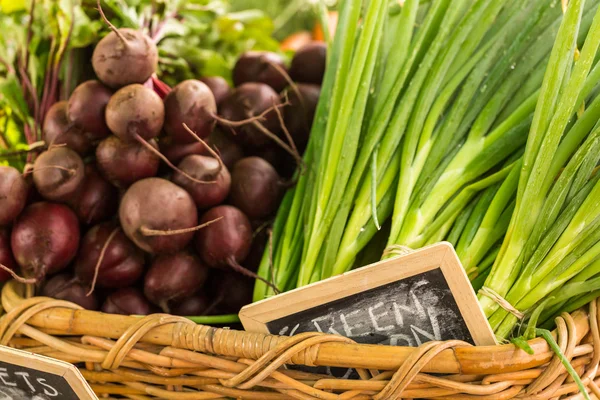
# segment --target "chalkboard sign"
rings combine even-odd
[[[451,244],[444,242],[368,266],[246,306],[240,311],[240,319],[246,330],[288,336],[304,332],[322,332],[347,336],[359,343],[406,346],[417,346],[428,341],[458,339],[477,345],[496,345],[495,337],[479,305],[475,294]]]
[[[74,365],[57,360],[27,352],[6,347],[0,345],[0,400],[92,400],[97,398],[83,377]]]

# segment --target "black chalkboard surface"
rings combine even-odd
[[[0,346],[0,400],[93,400],[97,398],[77,368],[72,364],[24,351],[11,348],[4,346]]]
[[[50,373],[29,368],[0,361],[0,399],[22,400],[27,399],[45,400],[50,399],[78,400],[79,398],[64,377]]]
[[[296,289],[244,307],[240,313],[240,319],[246,330],[288,336],[304,332],[322,332],[350,337],[358,343],[405,346],[418,346],[428,341],[437,340],[459,339],[476,345],[496,345],[495,337],[478,303],[477,298],[451,244],[443,242],[416,251],[351,271],[339,276]]]
[[[417,346],[427,341],[438,340],[459,339],[475,344],[440,268],[436,268],[411,277],[352,295],[268,322],[267,327],[270,333],[287,336],[299,333],[316,331],[341,335],[351,338],[359,343],[407,346]]]

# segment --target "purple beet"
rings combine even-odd
[[[5,226],[11,224],[20,214],[26,205],[29,193],[29,186],[26,181],[18,170],[12,167],[6,166],[0,166],[0,226]]]
[[[46,275],[58,272],[65,268],[74,258],[78,249],[80,237],[79,222],[74,212],[66,206],[60,204],[44,202],[39,202],[31,205],[26,208],[15,223],[11,236],[11,246],[15,259],[23,271],[39,279],[43,279]]]
[[[274,135],[278,134],[281,129],[280,123],[275,110],[267,111],[275,106],[280,106],[281,102],[277,93],[272,88],[265,84],[259,83],[244,83],[235,89],[219,106],[220,114],[224,119],[232,121],[240,121],[266,113],[261,121],[257,121],[245,124],[234,129],[236,136],[236,140],[249,149],[254,149],[264,147],[272,141],[268,134],[261,130],[257,124],[259,124]],[[228,129],[225,125],[224,129]]]
[[[10,231],[6,228],[0,228],[0,264],[14,271],[16,267],[16,262],[14,259],[10,245]],[[11,279],[11,275],[6,271],[0,268],[0,282],[5,282]]]
[[[42,290],[42,295],[45,296],[78,304],[82,307],[89,310],[98,310],[98,301],[94,293],[88,294],[89,289],[77,282],[70,274],[66,273],[54,276],[46,282]]]
[[[170,307],[170,311],[175,315],[186,316],[199,316],[204,315],[210,306],[210,303],[207,297],[204,294],[198,293],[194,295],[189,296],[177,303]]]
[[[321,85],[325,71],[327,47],[324,42],[315,41],[308,44],[296,52],[292,60],[289,72],[290,77],[295,81],[305,83],[309,83]]]
[[[109,295],[106,299],[101,308],[102,312],[111,314],[132,315],[148,315],[157,311],[155,308],[144,296],[141,290],[131,287],[121,289]]]
[[[145,277],[144,286],[144,294],[151,302],[161,307],[165,312],[169,312],[169,302],[178,302],[196,293],[202,286],[206,280],[208,275],[208,270],[201,262],[197,256],[189,252],[181,252],[172,254],[159,256],[155,259]]]
[[[120,288],[130,286],[140,279],[144,271],[144,255],[125,235],[122,230],[111,223],[103,223],[90,229],[82,239],[79,253],[75,265],[76,276],[83,282],[87,284],[92,284],[97,265],[98,272],[96,284],[101,287],[110,288]],[[102,262],[98,265],[103,249],[105,249]]]
[[[159,157],[154,153],[138,142],[127,142],[122,140],[116,136],[112,135],[100,142],[96,150],[96,156],[98,169],[107,180],[118,187],[125,188],[142,179],[156,176],[160,163]],[[158,146],[155,140],[150,140],[148,143],[158,150]]]
[[[202,209],[211,207],[221,203],[228,197],[231,181],[231,177],[227,168],[214,158],[200,155],[189,155],[178,166],[179,169],[196,179],[206,181],[213,181],[213,183],[198,183],[193,181],[176,171],[173,175],[172,181],[188,191],[198,208]]]
[[[110,131],[124,141],[129,142],[152,139],[159,135],[163,127],[165,116],[165,109],[162,99],[152,90],[140,84],[133,84],[120,89],[111,97],[106,109],[105,119]]]
[[[94,224],[108,219],[112,216],[116,214],[118,207],[118,190],[101,176],[93,164],[88,164],[85,168],[85,178],[75,198],[70,202],[71,206],[79,217],[80,221],[86,224]]]
[[[290,105],[284,108],[284,118],[285,124],[296,146],[300,152],[303,152],[307,145],[311,129],[319,99],[321,86],[310,84],[297,84],[297,91],[289,89],[287,93]]]
[[[236,273],[228,271],[223,271],[210,282],[214,282],[214,286],[211,285],[211,297],[216,304],[216,312],[224,314],[232,313],[237,314],[243,306],[252,303],[252,299],[255,280],[246,276]]]
[[[130,187],[122,198],[119,211],[120,222],[126,235],[141,249],[150,253],[172,253],[184,249],[194,236],[193,230],[197,225],[197,208],[191,196],[182,188],[167,180],[159,178],[149,178],[137,182]]]
[[[223,77],[217,76],[213,76],[209,77],[206,77],[199,79],[209,87],[213,94],[215,101],[217,105],[226,97],[230,94],[231,88],[228,83]]]
[[[172,139],[176,143],[192,143],[198,141],[183,126],[185,123],[199,138],[206,138],[212,131],[215,125],[214,115],[216,114],[217,108],[214,95],[209,87],[201,81],[189,79],[182,82],[175,86],[169,93],[164,100],[165,113],[165,121],[164,128],[166,132]]]
[[[66,201],[78,191],[84,179],[84,163],[80,156],[74,151],[66,147],[53,147],[38,156],[34,164],[33,171],[33,179],[36,189],[45,199],[55,201]]]
[[[270,52],[248,51],[240,56],[233,69],[233,82],[236,87],[249,82],[257,82],[267,84],[277,92],[281,92],[287,85],[286,75],[287,73],[285,65],[282,58],[277,54]]]
[[[97,80],[88,80],[75,88],[69,99],[67,109],[67,115],[70,122],[75,125],[81,128],[84,132],[88,132],[94,139],[102,139],[111,134],[105,120],[105,111],[108,103],[113,93],[112,90]]]
[[[176,143],[171,140],[171,138],[166,138],[166,140],[161,140],[160,145],[162,153],[169,161],[175,165],[179,164],[184,158],[190,155],[209,155],[210,153],[202,142],[197,142],[186,144]],[[213,133],[210,137],[212,137]]]
[[[237,162],[232,171],[232,178],[230,194],[231,204],[239,208],[249,218],[253,220],[260,220],[273,215],[276,211],[282,196],[284,187],[281,183],[281,179],[276,170],[266,161],[258,157],[247,157]]]
[[[233,168],[234,164],[242,158],[244,157],[244,152],[242,148],[231,135],[226,133],[222,130],[217,128],[213,132],[209,137],[208,140],[209,145],[218,153],[225,166],[229,169]]]
[[[67,116],[67,101],[59,101],[51,106],[48,111],[44,120],[43,127],[43,138],[48,147],[56,145],[65,145],[76,152],[81,155],[85,155],[91,150],[92,144],[90,138],[90,134],[86,133],[82,128],[68,121]]]

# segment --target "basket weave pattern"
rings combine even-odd
[[[529,355],[513,346],[474,347],[462,341],[429,342],[417,348],[359,345],[343,337],[316,333],[305,333],[289,338],[201,326],[181,317],[157,314],[142,318],[112,315],[83,310],[73,303],[42,297],[23,298],[23,287],[11,281],[2,290],[2,305],[6,313],[0,320],[0,344],[6,345],[82,365],[81,371],[100,398],[119,397],[142,400],[159,398],[179,400],[231,398],[265,400],[302,399],[378,400],[423,398],[430,399],[572,399],[583,398],[561,364],[541,338],[529,341],[536,354]],[[557,318],[556,337],[559,345],[591,393],[600,398],[599,380],[595,382],[600,356],[599,309],[597,300],[584,309]],[[286,369],[285,364],[356,368],[361,379],[349,380]]]

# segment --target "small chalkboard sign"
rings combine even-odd
[[[72,364],[32,353],[11,348],[4,346],[0,346],[0,400],[96,400],[98,399],[77,368]]]
[[[407,346],[417,346],[428,341],[458,339],[477,345],[496,345],[495,337],[479,305],[474,291],[451,244],[443,242],[413,252],[357,269],[335,277],[287,292],[244,307],[239,314],[241,322],[247,331],[289,336],[304,332],[316,331],[347,336],[359,343]]]

